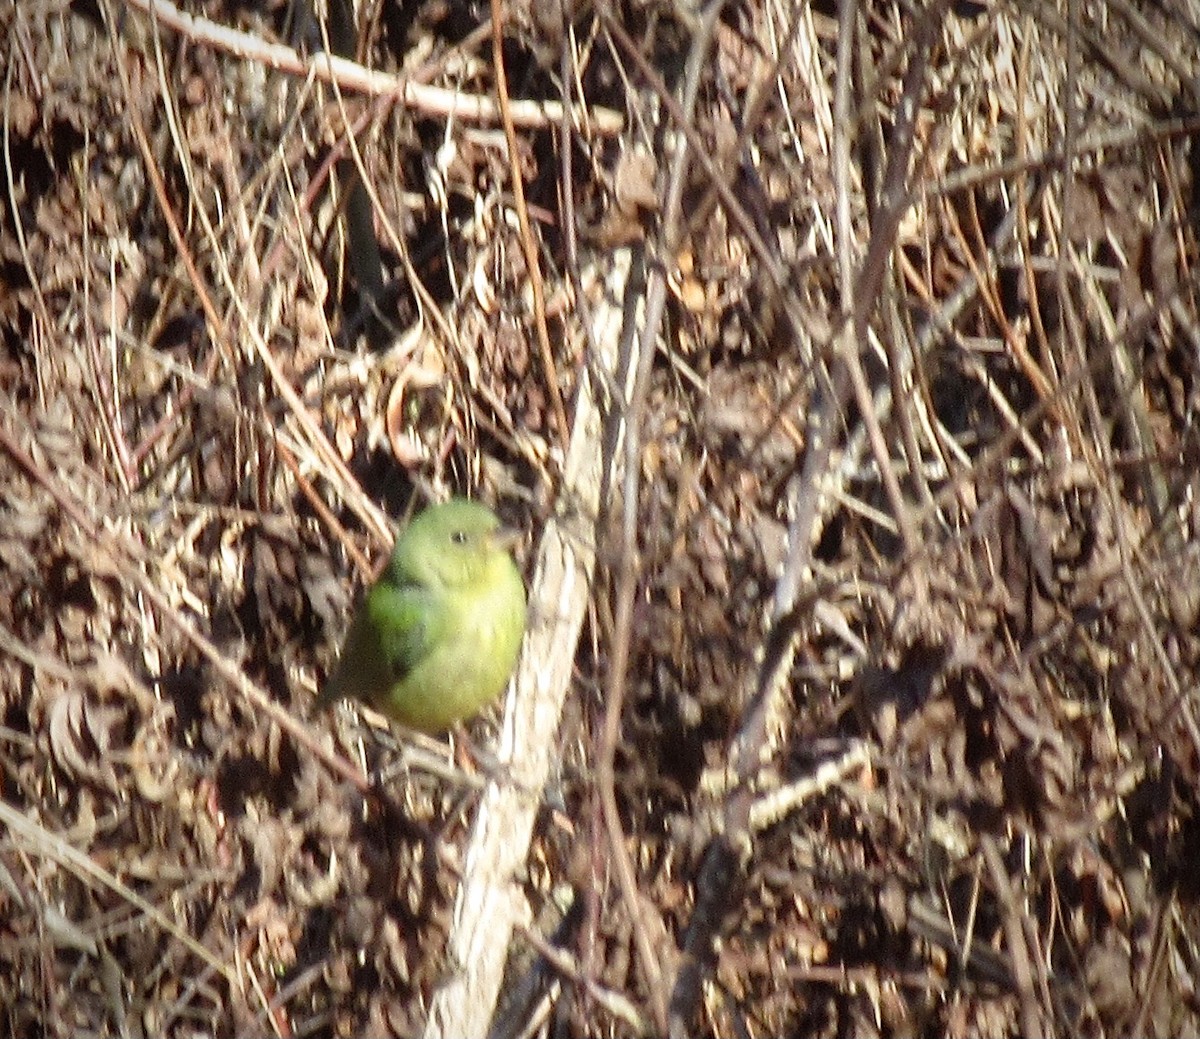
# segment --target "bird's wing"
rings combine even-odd
[[[445,625],[445,609],[438,597],[427,589],[412,584],[394,585],[385,583],[376,586],[369,594],[367,606],[375,629],[379,634],[380,646],[393,682],[403,680],[437,646]]]

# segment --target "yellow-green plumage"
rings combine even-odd
[[[339,660],[318,700],[318,707],[344,697],[357,698],[408,727],[430,733],[441,732],[478,712],[503,691],[515,665],[526,623],[526,601],[524,585],[508,549],[509,539],[495,515],[481,504],[464,499],[455,499],[420,512],[399,535],[387,567],[365,596],[347,634]]]

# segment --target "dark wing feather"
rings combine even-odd
[[[401,681],[418,666],[437,644],[443,625],[444,610],[440,607],[437,596],[426,589],[412,584],[398,586],[382,583],[372,589],[365,605],[374,628],[379,633],[380,649],[385,660],[391,683]],[[387,690],[380,690],[379,695],[386,695]]]

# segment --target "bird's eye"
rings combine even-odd
[[[467,541],[467,535],[465,531],[460,530],[456,530],[451,533],[450,538],[451,542],[457,545],[464,545]]]

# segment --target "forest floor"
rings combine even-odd
[[[0,232],[0,1016],[10,1036],[437,1035],[457,991],[496,1035],[1200,1035],[1200,325],[1196,276],[1200,110],[1200,10],[1188,0],[794,3],[363,1],[354,21],[296,2],[40,0],[0,6],[5,61]],[[530,591],[530,632],[512,693],[448,738],[415,737],[351,705],[312,712],[355,603],[411,508],[456,493],[484,499],[525,536],[517,554]],[[481,874],[490,800],[514,792],[528,811],[504,824],[509,866]],[[511,915],[474,919],[470,889],[503,897]],[[470,930],[486,939],[478,964],[457,950]]]

